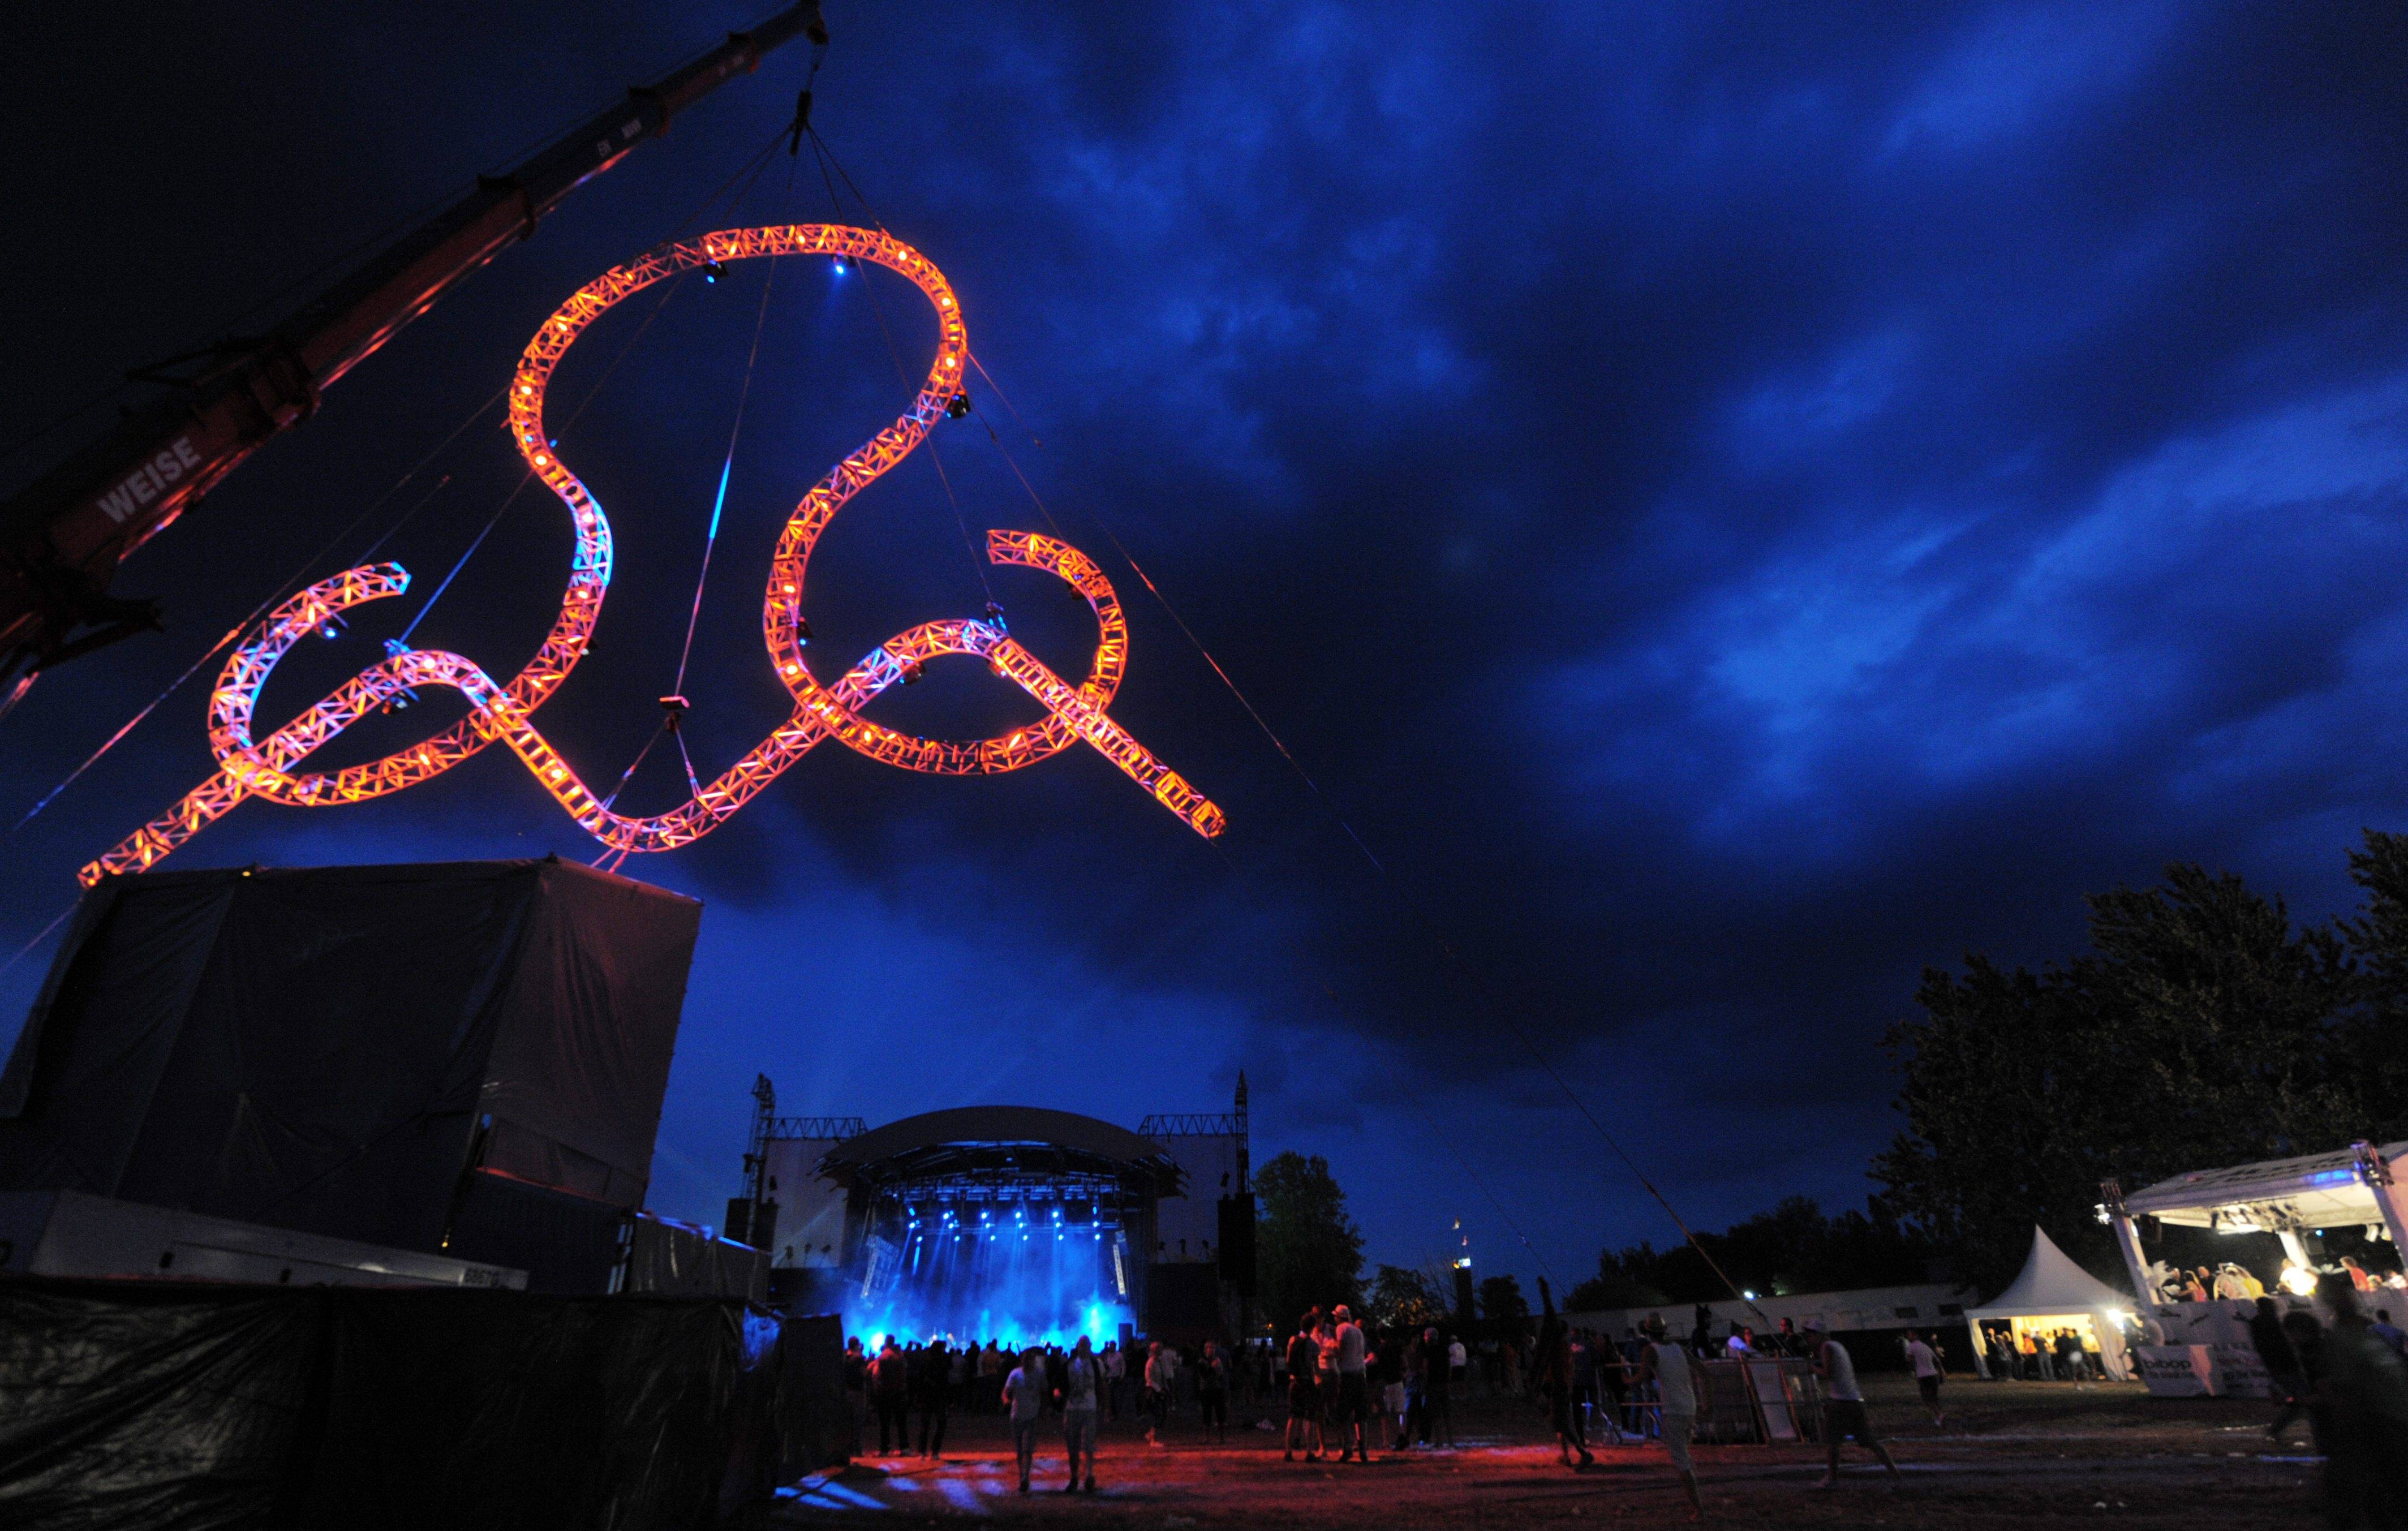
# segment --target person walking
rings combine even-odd
[[[1702,1501],[1691,1452],[1697,1412],[1697,1398],[1690,1354],[1682,1348],[1667,1342],[1667,1330],[1660,1317],[1648,1319],[1647,1338],[1640,1351],[1631,1382],[1631,1396],[1637,1400],[1650,1382],[1656,1385],[1659,1406],[1659,1435],[1687,1498],[1692,1522],[1703,1520]]]
[[[1059,1402],[1062,1410],[1068,1473],[1062,1492],[1070,1493],[1082,1488],[1082,1460],[1085,1462],[1084,1492],[1096,1493],[1096,1457],[1098,1395],[1103,1391],[1104,1370],[1100,1358],[1094,1353],[1089,1338],[1081,1336],[1065,1367],[1065,1384]]]
[[[2287,1392],[2281,1393],[2282,1406],[2268,1431],[2270,1438],[2279,1442],[2292,1422],[2303,1416],[2310,1420],[2313,1438],[2320,1451],[2323,1444],[2323,1420],[2319,1406],[2318,1386],[2322,1369],[2323,1331],[2315,1315],[2302,1309],[2285,1313],[2279,1322],[2282,1335],[2295,1359]]]
[[[1907,1353],[1923,1404],[1931,1410],[1934,1428],[1944,1427],[1944,1417],[1939,1397],[1945,1368],[1936,1349],[1937,1335],[1914,1336],[1907,1346]]]
[[[1216,1341],[1207,1340],[1195,1370],[1196,1387],[1201,1427],[1213,1433],[1216,1443],[1226,1444],[1230,1367]]]
[[[889,1335],[870,1366],[870,1394],[879,1422],[881,1456],[903,1453],[909,1451],[909,1429],[908,1415],[910,1363],[893,1336]]]
[[[1557,1437],[1561,1465],[1571,1468],[1573,1452],[1577,1450],[1580,1468],[1594,1466],[1594,1458],[1587,1446],[1574,1391],[1573,1363],[1570,1332],[1550,1308],[1541,1326],[1536,1361],[1537,1385],[1551,1412],[1553,1426]]]
[[[1341,1446],[1339,1461],[1346,1461],[1351,1451],[1360,1465],[1368,1465],[1368,1433],[1369,1398],[1367,1376],[1368,1344],[1364,1332],[1354,1320],[1349,1308],[1341,1304],[1333,1310],[1336,1368],[1339,1393],[1335,1422]]]
[[[952,1400],[953,1357],[944,1339],[933,1339],[920,1359],[919,1373],[920,1455],[932,1462],[941,1458]]]
[[[1018,1489],[1023,1495],[1029,1492],[1035,1439],[1045,1390],[1045,1368],[1043,1353],[1033,1345],[1023,1352],[1018,1366],[1007,1376],[1001,1391],[1013,1442],[1018,1469]]]
[[[2398,1466],[2408,1457],[2408,1368],[2392,1344],[2372,1334],[2349,1270],[2326,1274],[2319,1280],[2316,1297],[2333,1315],[2320,1352],[2317,1381],[2319,1438],[2326,1459],[2323,1488],[2328,1519],[2335,1527],[2397,1527],[2403,1524],[2397,1483]]]
[[[1286,1363],[1289,1379],[1290,1410],[1283,1460],[1291,1462],[1299,1444],[1306,1446],[1306,1462],[1318,1462],[1324,1447],[1320,1386],[1318,1375],[1320,1346],[1313,1330],[1319,1317],[1318,1309],[1307,1312],[1286,1351]]]
[[[1838,1484],[1841,1440],[1850,1435],[1882,1463],[1894,1479],[1902,1476],[1894,1459],[1873,1433],[1849,1353],[1842,1343],[1828,1337],[1819,1319],[1809,1324],[1814,1374],[1825,1381],[1827,1395],[1824,1426],[1828,1449],[1827,1476],[1813,1486],[1819,1490],[1831,1490]]]
[[[2269,1378],[2270,1395],[2285,1406],[2268,1430],[2269,1438],[2277,1438],[2298,1407],[2301,1393],[2299,1358],[2285,1330],[2277,1302],[2272,1297],[2260,1296],[2247,1324],[2252,1344]]]

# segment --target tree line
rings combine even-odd
[[[1957,1280],[1994,1295],[2021,1268],[2035,1223],[2094,1273],[2121,1284],[2123,1266],[2096,1211],[2106,1178],[2130,1190],[2186,1171],[2408,1138],[2408,836],[2368,831],[2348,865],[2361,896],[2355,913],[2311,924],[2294,921],[2282,899],[2189,863],[2169,866],[2159,885],[2088,895],[2087,949],[2035,970],[1969,953],[1960,971],[1927,968],[1914,997],[1916,1013],[1888,1029],[1882,1042],[1898,1076],[1901,1129],[1869,1166],[1876,1189],[1863,1209],[1830,1213],[1797,1196],[1697,1242],[1738,1286],[1762,1295]],[[1360,1238],[1325,1159],[1282,1153],[1257,1172],[1261,1310],[1279,1324],[1335,1300],[1405,1316],[1452,1308],[1434,1275],[1384,1265],[1366,1291]],[[1571,1309],[1641,1307],[1727,1298],[1731,1293],[1695,1247],[1645,1243],[1602,1250],[1596,1272],[1568,1295]],[[1509,1325],[1527,1307],[1509,1276],[1482,1282],[1481,1314]]]

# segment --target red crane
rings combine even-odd
[[[583,181],[614,165],[637,144],[662,135],[676,116],[799,34],[826,43],[818,0],[801,1],[607,108],[503,176],[480,177],[475,191],[373,257],[264,335],[236,336],[129,377],[175,384],[177,392],[138,409],[0,506],[0,681],[35,673],[158,623],[155,604],[109,594],[116,567],[126,555],[172,522],[265,442],[310,417],[322,393],[458,282],[514,241],[530,236],[539,219]]]

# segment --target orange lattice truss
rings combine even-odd
[[[409,575],[394,564],[354,568],[307,589],[274,611],[229,659],[211,697],[209,740],[218,773],[80,872],[80,880],[149,868],[248,796],[307,808],[366,801],[439,775],[498,739],[514,752],[580,825],[618,852],[669,851],[707,835],[811,748],[829,738],[886,763],[933,774],[981,774],[1020,769],[1083,739],[1204,837],[1220,833],[1223,812],[1117,725],[1107,712],[1127,662],[1126,622],[1111,586],[1091,559],[1059,540],[1025,532],[990,532],[990,559],[1054,573],[1084,596],[1098,620],[1098,642],[1087,679],[1072,686],[1011,639],[998,621],[947,620],[916,625],[875,649],[831,686],[815,679],[803,657],[802,601],[809,557],[823,531],[850,499],[910,454],[961,393],[969,351],[957,301],[941,273],[919,252],[882,233],[840,225],[788,225],[717,232],[659,248],[587,283],[544,322],[523,353],[510,392],[509,425],[520,454],[570,513],[577,547],[560,610],[534,660],[505,684],[460,654],[407,650],[365,671],[262,740],[253,734],[257,696],[275,665],[297,640],[348,608],[405,592]],[[791,254],[824,254],[879,265],[908,278],[935,307],[941,333],[928,376],[908,411],[815,483],[790,516],[771,564],[762,617],[769,661],[795,702],[792,715],[738,761],[674,810],[646,818],[615,814],[540,734],[531,719],[586,652],[612,570],[611,529],[601,506],[549,444],[542,410],[550,375],[582,330],[621,300],[690,267]],[[1045,708],[1043,721],[993,738],[957,742],[904,735],[863,717],[861,708],[924,661],[947,654],[978,655]],[[468,699],[470,715],[423,742],[363,765],[318,774],[294,768],[351,724],[411,689],[448,685]]]

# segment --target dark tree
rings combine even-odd
[[[1444,1324],[1447,1317],[1440,1288],[1421,1271],[1384,1264],[1377,1266],[1368,1302],[1371,1321],[1383,1328],[1419,1328]]]
[[[1292,1325],[1310,1307],[1361,1302],[1362,1235],[1345,1209],[1344,1196],[1322,1155],[1306,1157],[1291,1152],[1278,1154],[1255,1169],[1253,1181],[1260,1211],[1257,1235],[1257,1276],[1260,1310],[1276,1325]]]
[[[1510,1273],[1483,1278],[1477,1288],[1478,1307],[1492,1337],[1502,1339],[1519,1339],[1527,1336],[1529,1307],[1519,1287],[1517,1278]]]
[[[1828,1217],[1808,1197],[1791,1197],[1722,1233],[1700,1232],[1698,1241],[1742,1291],[1778,1295],[1914,1283],[1931,1279],[1935,1252],[1919,1232],[1900,1226],[1877,1202],[1870,1213],[1849,1210]],[[1572,1310],[1670,1305],[1727,1299],[1730,1288],[1686,1242],[1661,1252],[1645,1242],[1600,1252],[1598,1275],[1574,1288],[1569,1301]]]
[[[2375,896],[2359,926],[2295,928],[2281,902],[2252,893],[2240,880],[2177,864],[2158,889],[2117,891],[2090,898],[2090,952],[2036,974],[1969,956],[1963,976],[1930,969],[1916,997],[1923,1015],[1892,1029],[1885,1040],[1904,1077],[1898,1103],[1907,1125],[1873,1166],[1889,1206],[1966,1257],[1971,1276],[1990,1292],[2014,1277],[2036,1223],[2098,1275],[2121,1282],[2124,1271],[2095,1212],[2101,1179],[2116,1176],[2128,1190],[2183,1171],[2339,1147],[2398,1120],[2398,1110],[2369,1098],[2365,1051],[2381,1027],[2366,1019],[2369,984],[2358,969],[2408,971],[2399,936],[2408,925],[2408,852],[2388,837],[2372,836],[2354,870]]]

